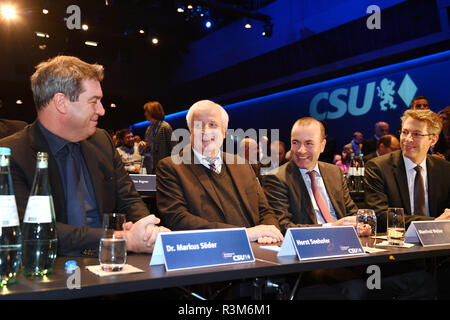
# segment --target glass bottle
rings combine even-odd
[[[356,166],[356,162],[354,158],[354,153],[351,153],[351,157],[349,169],[348,174],[348,179],[347,179],[349,191],[352,192],[356,191],[357,186],[356,185],[356,177],[357,171],[356,173],[357,168]]]
[[[56,226],[54,208],[49,181],[48,170],[48,155],[44,152],[38,152],[36,170],[31,191],[27,205],[24,219],[22,225],[22,273],[27,276],[44,276],[53,272],[53,265],[57,255],[57,241]]]
[[[20,265],[20,261],[22,249],[21,238],[21,234],[16,202],[13,190],[12,181],[10,172],[9,163],[11,152],[10,148],[0,148],[0,287],[6,286],[15,282],[18,269]]]

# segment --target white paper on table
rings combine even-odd
[[[385,249],[376,248],[370,247],[363,247],[364,251],[367,253],[374,253],[388,251]]]
[[[404,242],[403,245],[399,246],[401,245],[391,245],[387,242],[389,241],[382,241],[384,242],[377,243],[376,246],[388,246],[395,247],[406,248],[410,248],[414,246],[414,244]]]
[[[144,271],[133,266],[128,264],[125,264],[122,269],[123,270],[117,271],[106,271],[102,270],[100,265],[86,266],[87,269],[93,273],[101,277],[108,276],[121,275],[125,274],[138,273],[144,272]]]

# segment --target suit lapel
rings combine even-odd
[[[436,167],[434,162],[430,156],[427,156],[427,162],[426,160],[427,170],[427,178],[428,192],[427,190],[428,198],[428,204],[430,216],[435,217],[439,216],[441,214],[437,210],[437,195],[438,191],[434,189],[440,187],[435,183],[434,185],[433,182],[439,181],[439,169]]]
[[[288,184],[293,186],[296,197],[297,195],[296,204],[301,210],[305,210],[313,223],[313,224],[317,224],[317,219],[315,213],[310,196],[305,183],[299,169],[294,161],[290,161],[287,168],[287,173],[286,177]]]
[[[407,179],[406,170],[401,152],[396,153],[392,153],[392,172],[397,184],[402,203],[406,213],[411,215],[411,209]]]

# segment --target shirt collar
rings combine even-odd
[[[302,174],[304,175],[308,174],[306,173],[310,171],[315,171],[316,173],[316,175],[321,176],[320,173],[318,165],[318,163],[316,163],[316,164],[313,168],[312,170],[311,170],[300,168],[299,169]]]
[[[41,124],[39,120],[37,122],[39,127],[45,138],[53,155],[55,155],[70,142],[56,135],[50,131]]]
[[[414,170],[414,168],[418,165],[413,162],[413,161],[406,157],[402,154],[404,160],[406,171],[410,170]],[[419,164],[417,164],[421,166],[422,170],[426,170],[426,163],[427,157],[425,157],[423,161]]]
[[[205,159],[209,157],[207,157],[203,155],[199,152],[193,148],[192,149],[195,156],[201,163],[202,164],[209,168],[209,162]],[[221,151],[219,150],[216,155],[215,158],[217,158],[214,163],[216,166],[216,167],[222,164],[223,163]]]

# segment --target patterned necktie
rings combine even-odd
[[[315,178],[315,174],[317,173],[313,170],[314,171],[308,171],[307,174],[309,175],[311,182],[311,187],[315,200],[324,219],[327,223],[335,222],[334,221],[334,219],[331,214],[329,209],[324,201],[316,183]]]
[[[216,160],[218,160],[218,157],[205,157],[205,159],[208,163],[211,170],[212,171],[216,173],[217,173],[216,163],[215,165]]]
[[[414,214],[416,215],[420,215],[425,216],[426,214],[425,203],[425,190],[423,178],[421,173],[421,169],[423,169],[419,166],[417,166],[413,169],[416,171],[416,175],[414,181]]]

